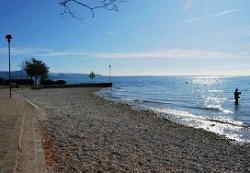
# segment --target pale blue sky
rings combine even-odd
[[[0,56],[1,60],[0,70],[8,70],[7,46],[4,36],[8,33],[13,34],[14,38],[12,43],[14,56],[12,58],[14,69],[19,69],[23,60],[33,57],[43,60],[49,65],[52,72],[73,72],[88,73],[92,71],[104,75],[108,73],[108,64],[112,64],[112,74],[117,75],[158,75],[191,74],[217,74],[250,75],[250,0],[140,0],[129,0],[125,3],[120,4],[120,9],[119,13],[102,10],[96,11],[96,17],[92,19],[87,11],[77,9],[79,16],[86,19],[77,20],[67,16],[61,16],[62,9],[58,4],[59,0],[44,0],[40,1],[28,0],[24,1],[16,0],[1,0],[0,21]]]

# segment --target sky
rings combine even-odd
[[[88,73],[92,71],[99,74],[107,75],[109,71],[108,66],[112,64],[112,75],[250,75],[250,0],[156,0],[129,0],[118,4],[119,8],[118,12],[100,9],[95,12],[94,19],[86,8],[73,8],[77,18],[73,18],[68,15],[62,15],[63,9],[59,4],[60,0],[43,0],[39,1],[29,0],[22,1],[18,0],[1,0],[0,13],[0,71],[8,70],[8,58],[7,43],[4,38],[6,34],[12,34],[14,38],[11,43],[11,52],[12,70],[21,70],[22,62],[31,58],[36,58],[45,62],[50,68],[50,72],[69,73]]]

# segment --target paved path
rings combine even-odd
[[[14,94],[12,99],[9,99],[8,94],[8,90],[1,89],[0,92],[0,173],[18,172],[19,173],[33,173],[46,172],[43,156],[43,151],[41,145],[41,137],[37,119],[37,116],[39,116],[39,112],[30,104],[26,102],[23,98]]]

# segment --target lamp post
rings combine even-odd
[[[111,82],[111,67],[112,67],[110,63],[108,67],[109,67],[109,82]]]
[[[11,90],[11,64],[10,59],[11,61],[10,56],[10,44],[11,40],[13,37],[9,34],[5,36],[5,37],[8,42],[8,46],[9,60],[9,97],[10,99],[12,95]]]

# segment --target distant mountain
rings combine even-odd
[[[12,71],[11,74],[12,78],[19,79],[26,79],[27,77],[26,73],[23,71]],[[8,79],[9,77],[9,72],[7,71],[0,71],[0,78]]]
[[[74,73],[49,73],[49,79],[54,80],[64,79],[63,80],[78,78],[88,78],[88,74]],[[27,78],[26,72],[24,71],[12,71],[11,74],[12,78],[19,79],[23,79]],[[8,71],[0,71],[0,78],[8,79],[9,78],[9,74]],[[102,75],[96,75],[96,77],[100,77]]]
[[[74,73],[49,73],[49,79],[61,79],[76,78],[83,78],[88,77],[88,74]]]

